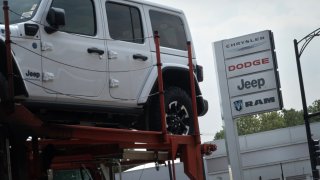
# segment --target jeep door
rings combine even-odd
[[[109,58],[109,68],[108,66],[110,82],[109,90],[111,97],[115,99],[137,100],[138,95],[139,96],[153,65],[152,62],[150,48],[150,43],[154,41],[152,37],[147,37],[146,24],[144,16],[143,7],[141,4],[127,1],[113,0],[106,0],[103,8],[105,8],[106,26],[107,42],[107,46]]]
[[[64,9],[65,15],[65,25],[56,29],[55,32],[46,32],[42,27],[42,32],[41,36],[42,42],[42,53],[43,83],[45,90],[49,93],[54,93],[58,94],[58,98],[70,98],[70,96],[76,96],[97,97],[102,93],[107,83],[107,65],[105,49],[105,41],[103,29],[101,23],[101,11],[99,1],[89,0],[52,0],[51,7]],[[45,24],[49,23],[45,20],[43,20]]]

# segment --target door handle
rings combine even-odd
[[[133,57],[134,60],[140,60],[145,61],[149,58],[148,57],[140,54],[134,54]]]
[[[93,47],[94,48],[89,48],[88,47],[87,52],[91,54],[92,53],[96,53],[100,55],[103,55],[104,54],[104,50],[103,50]]]

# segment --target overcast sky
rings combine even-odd
[[[202,91],[204,96],[209,102],[209,111],[204,117],[200,118],[200,129],[203,142],[212,140],[216,132],[222,129],[222,123],[214,62],[212,47],[212,42],[218,41],[256,32],[264,30],[270,30],[274,32],[275,43],[284,103],[284,108],[289,109],[289,108],[302,109],[295,57],[293,46],[293,39],[299,40],[314,30],[320,27],[320,0],[259,0],[191,0],[152,0],[152,2],[162,4],[180,9],[185,12],[192,35],[198,63],[204,66],[205,80],[201,84]],[[306,49],[301,58],[307,96],[307,100],[309,105],[315,100],[320,98],[320,85],[319,81],[320,77],[320,56],[320,37],[316,37],[309,45]]]

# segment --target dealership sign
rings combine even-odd
[[[221,97],[221,101],[229,100],[232,116],[233,117],[238,117],[243,115],[254,114],[269,111],[278,110],[282,108],[282,102],[279,79],[277,68],[276,56],[274,50],[273,36],[271,31],[264,31],[256,33],[217,42],[214,43],[214,48],[216,59],[216,65],[219,81]]]
[[[261,91],[265,91],[272,90],[277,88],[275,81],[275,76],[274,71],[270,70],[266,71],[265,71],[254,74],[252,74],[245,76],[240,76],[232,78],[230,78],[226,81],[228,81],[230,97],[235,97],[248,94],[256,93]]]
[[[276,97],[277,91],[278,90],[273,90],[269,91],[266,91],[253,94],[246,95],[238,97],[235,97],[230,99],[232,107],[232,115],[235,117],[246,114],[250,114],[258,112],[264,112],[267,110],[274,110],[279,109],[279,99],[277,95]]]
[[[244,56],[237,57],[224,61],[228,78],[258,72],[271,69],[274,69],[274,66],[272,54],[273,53],[264,51],[265,52],[260,52],[253,54],[251,54]]]

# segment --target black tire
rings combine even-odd
[[[192,135],[194,130],[193,125],[193,120],[192,105],[190,96],[182,89],[178,87],[170,87],[165,90],[165,106],[167,126],[167,130],[169,134],[184,135]],[[152,101],[149,119],[151,130],[161,131],[161,117],[160,112],[159,97],[155,96]]]
[[[1,104],[5,104],[8,100],[8,93],[7,91],[8,85],[7,81],[4,76],[0,73],[0,100]]]

